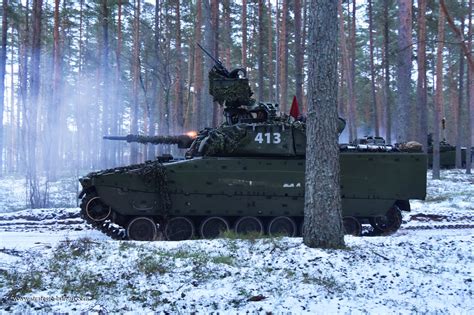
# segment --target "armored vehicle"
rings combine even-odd
[[[278,115],[278,104],[255,102],[244,69],[228,71],[218,61],[209,73],[210,93],[223,107],[225,121],[220,127],[203,129],[194,137],[141,137],[129,136],[128,140],[159,143],[174,143],[188,147],[184,159],[175,159],[168,155],[140,164],[110,169],[91,173],[80,179],[83,189],[80,195],[82,217],[93,226],[114,238],[149,241],[158,239],[177,240],[218,237],[223,231],[232,230],[238,233],[248,233],[295,236],[302,234],[304,208],[306,135],[304,122],[285,115]],[[409,199],[424,199],[426,192],[426,155],[420,152],[404,152],[391,146],[379,145],[377,150],[362,149],[352,145],[341,145],[340,159],[342,208],[344,226],[347,234],[361,235],[361,223],[371,223],[373,234],[390,234],[401,226],[401,211],[410,211]],[[339,133],[344,129],[345,121],[339,119]]]
[[[456,147],[450,144],[446,140],[442,140],[440,143],[440,167],[448,169],[456,167]],[[428,134],[428,163],[430,168],[432,168],[433,160],[433,139],[432,134]],[[466,157],[467,151],[466,147],[461,147],[461,164],[464,168],[466,164]],[[472,153],[468,155],[472,160]]]
[[[366,136],[362,138],[358,138],[351,142],[351,144],[356,145],[366,145],[385,146],[386,144],[385,140],[383,137],[375,136]]]

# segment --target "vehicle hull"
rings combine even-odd
[[[104,203],[121,215],[166,216],[257,216],[261,217],[288,216],[301,217],[304,213],[304,181],[305,162],[304,158],[205,157],[164,163],[167,179],[167,190],[171,203],[170,207],[166,212],[161,206],[162,187],[145,182],[145,177],[138,171],[112,173],[93,178],[93,186]],[[426,194],[426,155],[421,153],[373,152],[368,153],[354,152],[340,152],[342,212],[344,216],[366,218],[384,215],[389,208],[398,201],[406,201],[410,199],[424,199]]]

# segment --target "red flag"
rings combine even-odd
[[[300,113],[298,104],[296,96],[294,96],[291,107],[290,112],[290,116],[296,119],[298,119],[300,117]]]

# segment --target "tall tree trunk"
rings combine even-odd
[[[166,60],[170,54],[170,37],[161,35],[160,38],[162,37],[160,51],[161,55],[160,62],[160,68],[159,75],[161,84],[163,91],[161,92],[162,98],[159,117],[160,133],[163,134],[168,135],[170,131],[170,107],[171,85],[171,79],[169,63]],[[162,5],[162,12],[163,12],[161,20],[160,33],[166,34],[169,28],[170,22],[169,3],[163,0]],[[166,153],[170,153],[170,146],[161,146],[161,150]]]
[[[398,92],[397,103],[397,142],[405,142],[409,140],[410,132],[412,125],[411,123],[412,119],[410,114],[411,108],[411,80],[412,58],[412,0],[398,0],[399,8],[398,51],[397,78],[397,88]]]
[[[456,149],[455,161],[456,168],[462,168],[462,155],[461,149],[463,136],[463,132],[464,122],[462,118],[463,105],[464,99],[464,71],[465,73],[464,55],[460,46],[459,49],[459,77],[458,82],[459,86],[458,91],[458,106],[456,112]],[[461,32],[464,32],[465,24],[465,18],[464,13],[461,17]],[[469,158],[469,150],[466,150],[466,162]],[[465,1],[463,0],[461,3],[461,7],[465,7]]]
[[[114,92],[115,90],[114,97],[113,108],[112,112],[113,118],[111,124],[111,134],[115,135],[119,133],[120,126],[119,125],[119,109],[121,109],[123,105],[122,97],[121,80],[121,70],[122,38],[122,0],[118,0],[117,25],[117,41],[115,54],[116,64],[115,71]],[[113,165],[122,164],[123,160],[122,159],[121,154],[119,154],[119,143],[114,143],[110,145],[111,153],[111,164]]]
[[[308,247],[339,248],[344,246],[344,240],[341,213],[339,150],[337,128],[336,123],[338,119],[337,106],[337,44],[338,30],[337,3],[332,0],[310,0],[310,6],[308,68],[308,110],[306,134],[307,138],[306,161],[305,205],[304,216],[303,241]]]
[[[241,51],[242,57],[242,67],[246,68],[247,66],[247,15],[247,0],[242,0],[242,18],[241,16],[242,22],[242,53]],[[260,4],[260,0],[258,0],[259,2],[259,6]]]
[[[273,25],[272,20],[273,22],[272,13],[272,7],[271,0],[268,0],[268,44],[267,42],[268,50],[268,69],[269,83],[268,96],[267,100],[271,101],[275,101],[274,96],[274,83],[273,60]]]
[[[101,57],[102,79],[102,100],[101,100],[103,112],[102,121],[102,133],[108,134],[110,132],[109,128],[111,119],[111,111],[109,97],[109,68],[108,64],[109,50],[109,10],[107,0],[101,0],[100,22],[102,29],[102,34],[103,48]],[[101,166],[105,168],[109,167],[111,150],[109,141],[102,141],[101,150]]]
[[[131,113],[130,134],[137,134],[138,132],[139,99],[139,95],[138,94],[139,90],[140,72],[140,62],[139,58],[140,54],[140,8],[141,0],[135,0],[135,10],[133,24],[133,53],[132,66],[132,108]],[[139,155],[138,146],[135,142],[130,144],[131,149],[130,154],[130,164],[136,164],[139,160]]]
[[[287,112],[288,106],[288,49],[288,29],[288,0],[282,0],[282,18],[281,23],[280,46],[279,60],[280,70],[279,74],[280,76],[280,85],[281,93],[279,101],[280,109],[283,112]]]
[[[20,140],[17,136],[17,132],[20,128],[20,126],[15,124],[17,119],[15,116],[15,103],[17,108],[18,108],[20,103],[17,99],[16,103],[15,100],[15,80],[19,79],[13,75],[15,69],[18,65],[18,60],[16,61],[14,60],[15,52],[14,48],[16,43],[14,42],[15,36],[14,37],[15,27],[14,23],[12,23],[11,30],[11,34],[10,64],[10,73],[13,73],[10,76],[10,84],[11,114],[10,119],[12,126],[14,126],[10,132],[10,155],[6,170],[8,173],[8,169],[12,173],[16,173],[18,169],[17,160],[17,156],[16,152],[19,145]],[[19,39],[19,31],[17,35]],[[16,113],[20,112],[17,109],[16,112]],[[17,55],[20,56],[19,52]]]
[[[223,11],[224,25],[224,30],[225,38],[221,39],[224,44],[224,63],[227,68],[230,68],[231,64],[231,56],[232,36],[231,9],[231,1],[229,0],[223,0],[224,12]]]
[[[469,8],[468,37],[468,41],[466,42],[462,31],[458,29],[448,11],[444,0],[440,0],[440,5],[451,29],[453,30],[459,42],[461,48],[468,62],[468,80],[469,84],[468,95],[469,104],[467,107],[466,115],[468,120],[467,125],[467,131],[466,139],[468,151],[471,146],[473,146],[472,139],[472,123],[474,120],[474,58],[472,52],[472,19],[473,9],[472,0],[469,0]],[[469,152],[466,152],[466,173],[471,175],[471,168],[472,164],[469,158]]]
[[[69,168],[75,165],[75,161],[77,158],[75,147],[71,146],[70,139],[68,132],[67,118],[69,114],[69,108],[64,107],[63,105],[64,95],[63,97],[64,90],[63,77],[66,73],[65,69],[65,65],[70,66],[68,61],[71,55],[71,49],[67,43],[71,40],[69,35],[71,30],[69,16],[69,9],[67,5],[67,1],[62,1],[62,6],[59,11],[62,15],[59,30],[60,30],[59,39],[59,49],[58,49],[61,58],[58,63],[58,82],[59,86],[58,93],[59,98],[58,125],[59,134],[58,141],[58,158],[60,169]]]
[[[192,112],[193,118],[193,128],[197,129],[202,127],[202,118],[200,114],[202,110],[203,81],[203,70],[202,66],[203,58],[203,53],[197,46],[194,52],[194,92],[193,90],[194,95],[193,108]],[[200,43],[202,39],[202,0],[197,0],[197,10],[195,27],[194,42]]]
[[[418,118],[419,116],[418,125],[419,127],[417,137],[418,141],[422,144],[424,152],[427,152],[428,144],[427,133],[428,135],[428,116],[427,97],[426,56],[426,14],[427,0],[418,0],[418,8],[419,12],[418,19],[418,37],[417,48],[418,52],[417,59],[418,72],[417,83],[417,100]]]
[[[217,59],[219,56],[219,0],[211,0],[211,19],[212,27],[215,31],[214,33],[214,37],[213,41],[214,47],[213,46],[211,52]],[[212,126],[219,126],[222,122],[222,115],[220,110],[220,106],[217,102],[213,102],[213,109]]]
[[[472,55],[473,27],[472,23],[473,7],[473,0],[469,0],[469,16],[468,29],[469,27],[468,36],[469,39],[468,44],[467,51],[471,52],[469,56],[470,56],[469,68],[468,77],[469,86],[468,103],[466,113],[467,118],[466,143],[467,150],[470,148],[474,147],[472,131],[473,131],[472,124],[474,121],[474,63],[472,59]],[[469,155],[468,150],[466,153],[466,174],[471,174],[472,161],[468,157]],[[467,59],[469,57],[466,55]]]
[[[281,0],[276,0],[276,30],[275,34],[276,38],[276,54],[275,58],[276,62],[275,67],[275,98],[276,102],[280,102],[280,87],[281,83],[280,78],[280,74],[281,70],[280,67],[281,42],[280,38],[281,38],[281,30],[280,24],[281,26],[280,19],[281,21],[280,12],[281,14],[280,6],[279,4]]]
[[[453,127],[460,123],[456,120],[458,115],[457,111],[459,107],[458,100],[459,102],[459,92],[456,79],[457,71],[455,64],[450,64],[447,73],[447,86],[448,96],[449,102],[447,102],[448,106],[445,111],[445,128],[443,128],[441,135],[444,140],[450,143],[455,143],[456,136],[455,134],[456,128]],[[450,46],[449,54],[446,58],[448,62],[451,60],[456,60],[454,50]]]
[[[384,8],[383,12],[384,28],[383,32],[384,34],[384,52],[383,56],[384,76],[384,80],[383,107],[385,108],[386,126],[386,135],[385,137],[388,144],[392,143],[392,113],[390,98],[391,93],[390,88],[390,75],[389,52],[389,45],[390,41],[389,34],[389,0],[384,0]]]
[[[53,38],[53,54],[52,58],[53,70],[53,78],[51,102],[47,109],[47,115],[46,140],[45,144],[46,150],[45,159],[46,173],[49,180],[54,180],[56,177],[56,168],[60,165],[59,160],[60,155],[59,150],[59,120],[61,93],[61,61],[60,42],[59,27],[60,23],[59,18],[59,12],[60,0],[54,0],[54,15]]]
[[[84,0],[80,0],[78,12],[79,16],[78,55],[77,53],[78,64],[77,85],[82,87],[83,77],[83,23],[83,14]],[[79,157],[76,161],[76,169],[85,169],[89,158],[85,151],[84,138],[87,138],[87,135],[80,135],[79,129],[78,132],[75,133],[72,141],[74,146],[77,148]],[[81,89],[79,88],[79,90],[75,92],[76,101],[74,103],[74,111],[76,123],[79,127],[84,125],[82,122],[84,118],[82,114],[81,99],[82,101]]]
[[[19,130],[18,138],[21,139],[20,146],[20,170],[28,172],[29,158],[28,141],[29,128],[25,120],[29,120],[28,108],[30,108],[28,94],[28,82],[29,62],[28,55],[31,53],[30,48],[30,34],[31,28],[30,28],[29,5],[29,0],[27,0],[24,9],[24,22],[25,26],[22,30],[19,51],[20,60],[19,69],[19,94],[21,102],[21,106],[18,107],[20,111],[18,112],[17,119],[18,119],[17,123]],[[23,120],[19,118],[23,116]]]
[[[356,80],[356,66],[355,68],[356,61],[356,0],[352,0],[352,15],[351,22],[349,44],[350,42],[349,56],[350,64],[350,72],[348,72],[349,77],[352,87],[352,93],[349,94],[350,100],[350,119],[353,123],[349,122],[349,128],[353,127],[352,128],[352,132],[354,139],[358,137],[358,125],[356,93]]]
[[[440,127],[442,110],[443,96],[443,58],[442,53],[444,45],[444,30],[445,18],[443,10],[440,5],[439,14],[438,27],[437,50],[436,73],[436,81],[434,121],[433,149],[433,173],[432,175],[433,179],[440,179]]]
[[[301,64],[302,64],[304,68],[304,58],[306,53],[307,35],[307,28],[308,24],[307,19],[307,9],[308,7],[307,0],[303,0],[303,18],[302,37],[302,41],[301,46],[302,44]],[[303,113],[306,113],[307,103],[303,93],[303,100],[301,100]],[[303,72],[303,84],[304,82],[304,70]]]
[[[258,76],[257,74],[258,80],[258,89],[257,93],[258,93],[257,97],[259,101],[263,101],[264,95],[264,59],[265,57],[263,52],[264,40],[264,9],[263,11],[264,4],[264,0],[258,0],[258,57],[257,55],[258,61]]]
[[[152,61],[153,73],[151,85],[152,92],[152,100],[150,108],[150,114],[153,118],[150,123],[148,131],[150,136],[154,135],[158,132],[157,127],[156,120],[160,121],[162,119],[156,119],[159,115],[162,102],[162,89],[160,77],[160,65],[161,61],[160,48],[161,24],[160,20],[162,4],[161,0],[155,0],[154,22],[153,47]],[[147,159],[152,161],[155,157],[158,149],[157,146],[150,146],[147,151]]]
[[[180,1],[176,1],[176,19],[177,23],[176,28],[176,53],[177,57],[176,70],[175,98],[175,117],[174,121],[176,125],[174,131],[179,133],[183,131],[184,123],[183,109],[184,105],[184,100],[183,96],[184,86],[182,78],[183,65],[182,58],[183,58],[182,53],[181,17]]]
[[[347,46],[347,41],[345,36],[344,27],[344,17],[342,9],[342,2],[343,1],[339,0],[337,5],[339,14],[339,41],[341,48],[343,68],[345,76],[345,80],[347,85],[348,105],[349,120],[349,142],[357,138],[356,116],[355,99],[355,92],[352,77],[352,71],[353,69],[351,65],[349,53]]]
[[[295,0],[294,5],[294,16],[295,14],[294,22],[295,32],[294,30],[295,52],[295,82],[296,86],[295,91],[297,99],[300,104],[303,104],[303,67],[304,67],[303,63],[304,59],[303,54],[302,43],[301,30],[302,32],[301,10],[302,0]]]
[[[29,103],[26,120],[28,130],[27,137],[27,148],[28,152],[27,163],[27,178],[29,193],[30,206],[33,208],[42,207],[42,201],[37,172],[37,150],[36,146],[37,140],[37,116],[39,104],[40,82],[41,38],[42,0],[33,0],[32,27],[31,61],[30,84]]]
[[[369,27],[369,39],[370,61],[371,83],[372,105],[372,125],[374,129],[375,136],[379,136],[378,113],[375,78],[376,76],[375,72],[374,59],[374,50],[373,27],[373,17],[372,0],[368,0]]]
[[[5,98],[4,94],[5,88],[6,64],[7,54],[7,41],[8,19],[8,0],[3,0],[2,10],[3,8],[2,29],[0,55],[0,177],[3,173],[3,163],[4,139],[3,120],[5,104]]]
[[[203,11],[203,19],[205,28],[204,35],[204,46],[209,52],[213,52],[215,45],[214,41],[216,36],[217,30],[212,22],[212,12],[210,0],[204,0]],[[209,80],[204,79],[203,92],[203,111],[204,115],[203,120],[203,126],[211,126],[213,120],[214,112],[214,104],[210,94],[209,93]],[[205,72],[209,71],[213,67],[214,63],[211,58],[205,58]]]
[[[189,45],[190,55],[188,59],[189,61],[187,67],[187,79],[188,83],[186,104],[184,116],[184,128],[187,130],[197,128],[193,124],[193,114],[192,114],[194,103],[194,96],[192,96],[194,89],[195,76],[194,75],[194,63],[196,50],[196,46],[194,42],[194,38],[191,38]],[[195,19],[193,22],[195,23]]]

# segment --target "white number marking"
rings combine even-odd
[[[273,143],[275,144],[279,144],[281,141],[281,134],[279,133],[274,133],[273,136],[274,136]]]
[[[262,133],[257,133],[256,137],[255,137],[254,141],[260,143],[260,145],[263,141]]]
[[[264,143],[265,142],[267,144],[277,144],[281,143],[281,134],[279,133],[264,133],[259,132],[256,136],[254,140],[254,141],[259,143],[260,144]]]

